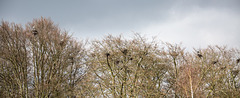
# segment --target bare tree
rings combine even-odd
[[[12,24],[3,21],[0,28],[0,54],[0,59],[1,63],[0,74],[1,88],[3,95],[1,96],[6,97],[28,97],[28,86],[29,60],[28,53],[29,51],[27,45],[26,32],[20,25],[12,23]]]
[[[85,45],[83,42],[79,42],[75,41],[72,37],[68,36],[66,31],[61,31],[50,19],[43,18],[39,19],[36,19],[32,22],[26,25],[26,31],[20,25],[12,24],[10,25],[6,22],[2,22],[1,29],[0,28],[1,34],[1,59],[0,57],[1,65],[1,90],[5,97],[53,97],[66,96],[77,97],[76,89],[76,85],[80,82],[82,78],[85,73],[85,67],[86,56]]]
[[[155,41],[149,42],[144,38],[137,34],[136,34],[135,38],[131,40],[123,39],[120,35],[119,37],[107,36],[104,40],[100,41],[93,41],[91,49],[92,49],[90,63],[92,75],[91,80],[94,86],[95,87],[91,89],[98,89],[95,91],[89,92],[90,96],[114,97],[154,97],[152,96],[158,97],[162,95],[161,91],[162,91],[161,85],[163,81],[163,78],[167,70],[167,67],[164,59],[159,58],[159,47]]]
[[[31,97],[42,98],[68,97],[66,98],[87,97],[111,97],[115,98],[120,97],[154,97],[158,98],[165,97],[192,97],[239,97],[240,87],[240,49],[230,49],[224,46],[212,46],[202,49],[194,49],[194,51],[186,51],[180,44],[160,43],[154,39],[150,40],[137,34],[131,39],[125,39],[121,36],[115,37],[111,35],[107,36],[103,39],[99,40],[93,40],[90,44],[82,40],[78,41],[69,36],[67,31],[62,30],[50,20],[43,17],[39,19],[35,19],[24,27],[18,24],[10,23],[3,21],[0,26],[0,97],[15,97],[26,98]]]

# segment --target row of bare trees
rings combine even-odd
[[[67,31],[62,30],[49,19],[41,18],[28,23],[24,27],[18,24],[10,23],[2,21],[0,28],[0,97],[13,97],[30,98],[35,97],[39,98],[52,97],[66,97],[70,98],[81,97],[104,97],[116,98],[121,97],[125,98],[132,97],[194,97],[239,97],[240,87],[240,49],[230,49],[226,47],[213,46],[203,49],[195,49],[191,52],[185,50],[181,45],[159,42],[155,40],[150,40],[137,34],[131,39],[125,39],[121,36],[107,36],[101,40],[95,40],[87,43],[86,41],[76,41],[73,37],[69,36]]]

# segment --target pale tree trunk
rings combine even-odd
[[[191,98],[194,98],[193,95],[194,92],[193,91],[192,83],[191,72],[189,68],[189,75],[188,73],[190,85],[191,93]]]

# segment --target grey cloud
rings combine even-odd
[[[159,38],[167,41],[176,42],[182,41],[189,46],[204,45],[211,43],[222,43],[234,45],[235,44],[240,46],[238,42],[240,42],[235,36],[239,36],[239,28],[240,4],[240,0],[80,0],[76,1],[52,0],[33,1],[27,0],[21,1],[15,0],[17,1],[1,1],[0,18],[6,20],[22,23],[25,23],[32,20],[32,18],[39,18],[40,16],[49,17],[56,23],[59,23],[60,26],[71,32],[75,32],[74,35],[81,37],[96,37],[106,35],[106,33],[117,34],[123,33],[126,34],[133,31],[143,33],[149,35],[159,35]],[[199,42],[193,42],[190,40],[195,40],[196,38]],[[223,42],[218,40],[223,39]],[[202,38],[194,37],[198,36]]]

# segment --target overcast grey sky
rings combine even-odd
[[[175,43],[181,43],[188,48],[194,47],[197,48],[204,48],[208,45],[227,45],[230,47],[240,47],[240,0],[0,0],[0,19],[23,24],[30,21],[34,18],[49,17],[57,24],[71,33],[75,33],[72,35],[77,38],[88,38],[93,39],[98,38],[102,38],[106,35],[110,34],[117,35],[121,34],[126,37],[132,36],[133,32],[138,32],[147,37],[156,36],[160,40]]]

